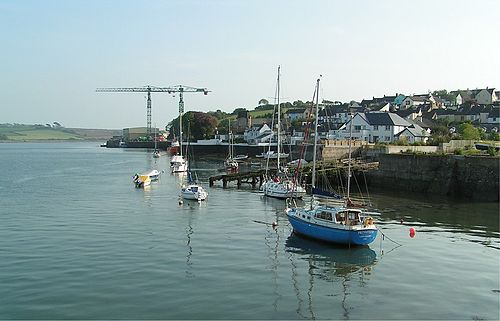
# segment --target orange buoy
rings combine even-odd
[[[416,231],[417,230],[413,227],[412,226],[409,230],[409,235],[411,238],[415,237]]]

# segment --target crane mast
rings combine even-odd
[[[147,92],[147,134],[151,135],[152,132],[151,127],[152,107],[151,92],[161,92],[171,94],[179,93],[180,98],[179,101],[179,110],[180,122],[182,121],[182,115],[184,112],[184,105],[183,94],[187,92],[192,93],[202,93],[206,96],[210,91],[206,88],[198,88],[187,86],[182,85],[178,85],[170,87],[156,87],[148,85],[143,87],[129,87],[107,88],[97,88],[95,92]],[[181,143],[182,141],[182,123],[180,123],[181,128]]]

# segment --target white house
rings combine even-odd
[[[484,89],[479,89],[475,96],[475,101],[479,104],[489,105],[497,101],[497,97],[495,93],[495,88],[488,88]]]
[[[404,129],[412,126],[410,123],[401,117],[394,113],[380,112],[374,112],[370,113],[356,113],[350,121],[340,127],[338,130],[330,131],[329,136],[330,139],[349,139],[350,135],[350,125],[352,121],[352,139],[361,140],[372,143],[377,142],[393,142],[395,139],[395,135],[403,131]]]
[[[412,107],[413,106],[417,106],[426,104],[430,104],[434,103],[426,96],[422,95],[412,95],[414,96],[409,96],[405,97],[400,106],[400,109],[407,109]]]
[[[408,143],[423,142],[425,143],[431,137],[430,133],[418,125],[416,124],[412,124],[412,126],[406,128],[399,133],[395,135],[395,138],[400,140],[405,139]]]
[[[350,115],[347,108],[340,106],[328,106],[321,110],[318,114],[318,124],[329,123],[333,127],[337,128],[349,120]]]
[[[284,117],[286,119],[292,121],[299,119],[302,119],[307,117],[306,112],[306,108],[300,108],[298,109],[290,109],[285,112]]]
[[[269,142],[270,139],[272,139],[273,135],[271,128],[266,124],[264,124],[260,126],[253,126],[245,131],[243,137],[245,141],[249,144],[258,144],[264,142]]]

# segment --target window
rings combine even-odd
[[[332,221],[332,213],[324,211],[320,212],[315,214],[316,218],[325,220]]]
[[[389,136],[385,136],[385,141],[390,141],[390,137]]]
[[[385,128],[386,131],[390,131],[391,127],[390,125],[386,125]]]
[[[373,128],[374,130],[378,130],[379,128],[378,129],[379,126],[378,125],[374,125]]]
[[[354,128],[354,130],[359,130],[357,131],[361,130],[361,126],[359,125],[355,125]]]

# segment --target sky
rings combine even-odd
[[[146,99],[144,93],[99,93],[94,90],[99,87],[140,87],[147,86],[168,87],[180,85],[210,89],[210,94],[185,93],[185,111],[232,111],[236,108],[254,109],[262,98],[273,101],[276,88],[277,68],[281,64],[281,101],[311,101],[316,79],[322,74],[320,99],[345,102],[400,93],[410,95],[441,89],[449,90],[500,87],[500,1],[496,0],[370,0],[275,0],[173,0],[169,1],[147,0],[0,0],[0,123],[46,124],[57,121],[66,127],[115,129],[146,126]],[[178,96],[155,92],[152,96],[152,123],[161,128],[178,115]]]

